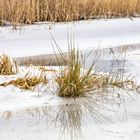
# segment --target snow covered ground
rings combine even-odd
[[[23,27],[17,31],[13,31],[11,27],[0,27],[0,52],[3,52],[10,55],[11,56],[16,57],[27,56],[43,54],[54,53],[52,48],[51,39],[52,41],[51,33],[63,51],[67,51],[67,39],[69,34],[69,36],[73,35],[75,39],[76,46],[80,49],[91,49],[99,47],[104,48],[104,47],[108,48],[121,45],[136,44],[140,43],[140,18],[134,18],[133,20],[129,19],[122,19],[100,20],[95,20],[83,21],[72,23],[60,23],[62,24],[57,23],[54,25],[47,24],[37,25],[27,26]]]
[[[38,140],[52,140],[50,139],[58,140],[59,129],[62,131],[64,127],[70,130],[69,123],[73,125],[72,130],[78,131],[81,128],[83,136],[79,139],[91,140],[95,139],[100,140],[104,139],[107,140],[139,140],[140,134],[140,112],[139,108],[140,104],[140,95],[136,93],[130,93],[133,96],[125,98],[124,102],[115,104],[109,103],[103,103],[102,109],[97,107],[100,104],[94,106],[94,100],[87,100],[86,104],[82,104],[82,100],[70,101],[56,96],[48,90],[40,97],[38,97],[38,91],[39,87],[36,88],[34,92],[24,91],[10,85],[6,88],[0,86],[0,140],[28,140],[33,139]],[[98,48],[99,44],[101,55],[95,68],[103,67],[103,71],[109,72],[112,65],[112,61],[115,61],[120,56],[119,63],[121,66],[125,59],[126,62],[124,71],[128,74],[132,74],[140,84],[140,71],[139,73],[140,65],[140,18],[136,18],[132,20],[128,19],[95,20],[83,21],[72,23],[65,23],[50,25],[50,23],[25,26],[16,31],[12,30],[12,27],[0,27],[0,53],[5,53],[13,57],[20,57],[31,56],[54,53],[52,47],[52,40],[51,33],[62,50],[66,52],[67,50],[67,36],[74,35],[76,45],[80,50],[84,50],[85,54],[92,49]],[[23,76],[29,69],[21,67],[20,73],[18,75],[8,76],[0,76],[0,82],[4,82],[9,80],[14,79],[18,76]],[[72,115],[71,122],[67,122],[67,117],[71,117],[70,114],[73,114],[73,111],[77,112],[76,119],[74,121]],[[100,111],[103,115],[103,119],[92,117],[93,112],[97,115]],[[123,69],[116,64],[112,66],[116,70]],[[88,64],[91,63],[92,54],[87,60]],[[68,103],[74,105],[74,109],[67,105]],[[58,119],[58,124],[54,125],[51,125]],[[87,109],[91,108],[95,111],[92,112]],[[64,139],[71,139],[66,135]],[[64,112],[59,116],[58,117],[59,112]],[[97,126],[97,120],[101,121]],[[74,130],[74,123],[77,126]],[[125,46],[122,51],[121,46]],[[89,108],[88,108],[84,105],[89,105]],[[62,116],[66,114],[70,115]],[[95,53],[93,49],[93,54]]]

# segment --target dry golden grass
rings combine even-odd
[[[58,71],[53,69],[47,68],[44,66],[39,66],[38,69],[39,71],[44,72],[56,72]]]
[[[30,76],[30,75],[28,72],[24,77],[20,78],[18,78],[15,80],[11,80],[11,81],[0,84],[0,86],[4,86],[5,87],[12,84],[13,85],[20,88],[21,89],[29,90],[33,90],[35,86],[41,83],[46,84],[48,83],[48,81],[45,76],[44,77],[42,73],[37,76]]]
[[[70,50],[70,57],[69,55],[68,65],[66,69],[62,70],[60,76],[57,77],[56,81],[58,85],[59,92],[59,96],[64,97],[77,97],[81,96],[87,91],[90,81],[91,74],[92,70],[92,66],[84,75],[81,76],[81,71],[82,67],[81,66],[80,53],[74,49]]]
[[[10,21],[13,25],[17,25],[19,23],[24,23],[31,24],[35,22],[42,21],[53,21],[57,22],[62,21],[71,21],[84,19],[97,18],[104,18],[125,17],[132,17],[138,15],[140,15],[140,0],[0,0],[0,24],[5,24],[5,21]]]
[[[2,55],[1,57],[0,55],[0,75],[10,75],[15,74],[19,71],[18,70],[16,63],[13,59],[6,55]]]
[[[80,97],[85,95],[90,92],[94,93],[94,91],[96,91],[100,89],[110,89],[108,88],[119,89],[130,90],[139,91],[139,87],[134,81],[134,80],[129,77],[130,76],[126,77],[125,76],[121,74],[117,74],[117,75],[109,73],[110,74],[104,74],[96,73],[93,71],[95,62],[87,69],[84,69],[83,63],[82,62],[86,63],[84,59],[84,61],[82,60],[82,56],[80,52],[75,50],[76,49],[71,48],[70,50],[69,48],[69,55],[68,64],[65,69],[62,68],[60,75],[56,75],[56,81],[58,85],[58,95],[61,97]]]

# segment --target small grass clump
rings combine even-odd
[[[68,64],[67,68],[61,71],[61,75],[56,78],[56,81],[58,85],[59,92],[59,96],[64,97],[77,97],[82,96],[85,92],[89,91],[90,84],[92,79],[92,69],[93,65],[83,74],[81,74],[82,67],[80,57],[80,52],[75,50],[76,49],[71,49],[70,52],[69,57]]]
[[[104,89],[111,88],[116,89],[133,90],[137,91],[139,90],[139,86],[133,81],[133,77],[132,80],[129,76],[127,77],[118,73],[115,75],[116,74],[111,74],[111,72],[107,74],[108,73],[97,73],[93,71],[93,69],[95,62],[87,69],[84,69],[83,63],[82,62],[86,63],[85,62],[85,60],[83,61],[81,56],[80,52],[75,50],[76,49],[70,49],[68,61],[68,65],[64,68],[66,69],[62,69],[60,75],[57,76],[56,81],[58,85],[58,95],[61,97],[80,97],[85,95],[90,92],[94,93],[94,91],[96,91],[100,89]]]
[[[0,75],[12,75],[17,73],[18,71],[17,65],[15,61],[8,56],[7,55],[4,55],[0,56]]]
[[[103,88],[116,88],[130,90],[134,90],[139,91],[139,87],[136,83],[136,81],[135,83],[132,77],[132,79],[128,77],[125,78],[125,77],[118,74],[119,75],[115,75],[108,73],[110,74],[93,74],[91,78],[91,83],[89,87],[93,89],[91,90],[95,90]]]
[[[41,83],[46,84],[48,83],[48,81],[44,75],[42,73],[37,76],[30,76],[30,74],[28,73],[22,78],[18,78],[15,80],[11,80],[11,81],[0,84],[0,86],[4,86],[5,87],[12,84],[13,85],[20,88],[21,89],[29,90],[33,90],[35,87],[37,85]]]

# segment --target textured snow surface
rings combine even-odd
[[[66,137],[59,137],[60,131],[62,135],[67,131],[62,132],[64,127],[70,131],[71,129],[75,131],[81,128],[82,132],[81,137],[75,137],[75,139],[94,140],[139,140],[140,136],[140,95],[136,93],[131,93],[129,97],[125,99],[123,103],[113,104],[107,102],[101,110],[96,103],[95,108],[100,112],[95,112],[95,114],[102,113],[104,122],[100,117],[91,117],[90,111],[84,106],[88,105],[91,107],[91,100],[85,104],[82,104],[82,99],[73,100],[63,99],[54,94],[48,89],[42,96],[38,97],[45,88],[40,85],[32,92],[30,91],[25,91],[11,85],[5,88],[0,86],[0,140],[32,140],[30,139],[39,140],[53,140],[64,139],[71,140],[69,133],[64,136]],[[22,27],[16,31],[12,30],[12,27],[0,27],[0,53],[5,53],[15,57],[30,56],[54,53],[52,47],[52,35],[58,43],[60,47],[63,51],[67,51],[67,37],[73,35],[74,35],[76,46],[81,50],[85,50],[86,53],[89,50],[97,48],[100,45],[101,56],[95,68],[100,68],[101,65],[104,69],[103,72],[109,72],[112,66],[112,62],[116,60],[120,56],[118,63],[122,66],[125,58],[126,61],[124,71],[127,74],[132,74],[136,79],[139,84],[140,82],[140,29],[140,18],[136,18],[132,20],[128,19],[95,20],[87,21],[82,21],[74,23],[64,23],[52,25],[46,23]],[[0,76],[0,83],[24,76],[29,69],[22,66],[18,75],[6,76]],[[78,126],[76,130],[74,127],[69,127],[69,123],[72,124],[73,116],[70,114],[75,114],[76,119],[74,124]],[[124,48],[125,52],[120,52],[120,45],[128,45]],[[116,70],[122,69],[117,64],[112,67]],[[87,65],[92,62],[91,56],[87,60]],[[71,122],[68,121],[67,117],[71,117]],[[49,74],[47,78],[51,78],[52,74]],[[40,88],[41,92],[37,92]],[[74,108],[70,107],[74,104]],[[72,111],[76,108],[76,112]],[[59,123],[55,123],[56,119]],[[58,114],[61,112],[60,117]]]
[[[3,52],[10,55],[14,57],[23,56],[27,56],[43,54],[54,53],[52,47],[52,40],[51,33],[55,39],[59,45],[59,46],[63,51],[67,51],[67,40],[68,36],[74,36],[76,45],[79,49],[83,50],[96,48],[100,46],[102,48],[106,47],[107,48],[122,45],[135,44],[140,43],[140,18],[136,18],[132,20],[130,19],[122,19],[100,20],[96,20],[84,21],[72,23],[67,23],[69,24],[64,23],[52,25],[48,24],[37,25],[27,26],[23,27],[16,31],[12,31],[10,27],[0,28],[0,52]]]

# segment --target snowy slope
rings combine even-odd
[[[35,55],[53,53],[52,44],[51,45],[52,39],[51,34],[53,35],[55,39],[58,43],[60,47],[63,51],[67,51],[67,36],[74,36],[76,46],[80,49],[90,49],[97,48],[100,44],[100,48],[102,48],[107,47],[107,48],[121,45],[136,44],[140,43],[140,18],[134,18],[133,20],[129,19],[119,19],[101,20],[97,20],[83,21],[72,23],[57,23],[54,25],[49,24],[49,23],[38,25],[33,25],[21,27],[20,29],[16,31],[12,30],[11,31],[12,27],[1,27],[0,30],[0,52],[3,52],[10,55],[14,57]]]
[[[25,26],[16,31],[12,30],[12,27],[0,27],[0,53],[5,53],[15,57],[22,57],[54,53],[51,45],[52,38],[51,33],[63,51],[67,51],[67,35],[74,35],[76,45],[82,50],[87,50],[96,48],[100,45],[101,56],[99,60],[99,65],[94,68],[102,66],[104,67],[105,71],[109,72],[112,62],[121,54],[126,55],[120,58],[120,65],[126,58],[126,65],[124,71],[128,74],[132,73],[132,76],[135,76],[137,81],[140,83],[140,71],[139,73],[140,65],[140,18],[136,18],[132,20],[128,19],[95,20],[83,21],[72,23],[60,23],[53,25],[48,24],[50,23]],[[38,86],[34,92],[20,90],[20,89],[10,85],[6,88],[0,86],[0,140],[24,140],[32,140],[30,139],[39,140],[58,140],[59,130],[63,129],[64,124],[68,114],[71,116],[73,109],[68,107],[67,103],[74,104],[68,99],[62,99],[48,90],[40,97],[38,97]],[[73,106],[77,108],[77,117],[78,131],[81,127],[84,137],[80,139],[91,140],[95,139],[100,140],[139,140],[140,134],[140,112],[139,108],[140,104],[140,95],[138,94],[132,93],[130,97],[125,100],[122,104],[116,103],[114,107],[110,102],[106,104],[106,102],[101,112],[94,105],[94,101],[92,100],[86,104],[78,105],[82,100],[78,98],[78,102]],[[108,117],[99,125],[97,125],[96,118],[92,118],[86,109],[85,110],[86,105],[95,108],[99,111],[94,113],[103,113],[103,117]],[[21,68],[23,69],[18,75],[10,76],[0,76],[0,83],[14,79],[18,76],[22,76],[29,70],[26,68]],[[120,45],[129,45],[124,48],[125,52],[120,51]],[[61,122],[57,125],[52,126],[51,124],[55,123],[55,119]],[[93,57],[89,57],[87,61],[91,63]],[[64,112],[58,117],[59,110],[60,111]],[[117,64],[113,67],[118,70]],[[67,135],[64,139],[70,139]],[[79,118],[85,121],[78,121]],[[63,113],[66,113],[66,118],[65,117]],[[109,123],[109,121],[113,121],[113,123]],[[116,52],[111,54],[112,51]],[[67,125],[66,127],[71,128]]]

